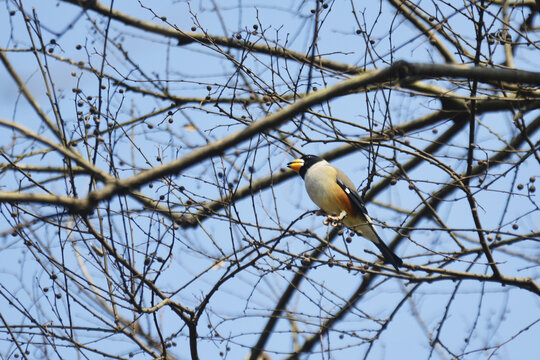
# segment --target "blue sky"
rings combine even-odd
[[[152,269],[163,271],[156,285],[174,293],[174,300],[194,309],[227,270],[212,266],[225,255],[254,256],[257,241],[268,243],[280,234],[275,228],[285,227],[315,206],[306,195],[301,178],[296,177],[257,193],[220,212],[249,223],[257,222],[261,228],[237,225],[217,215],[193,230],[172,229],[169,220],[145,210],[132,199],[114,198],[110,226],[104,232],[114,237],[118,245],[133,244],[133,250],[126,253],[141,270],[146,256],[153,253],[168,260],[162,265],[154,263]],[[540,312],[537,295],[519,288],[467,279],[458,285],[448,280],[422,285],[403,305],[374,345],[368,358],[381,359],[401,357],[430,358],[426,333],[434,334],[452,297],[440,336],[444,344],[465,359],[510,358],[532,359]],[[247,55],[234,48],[229,53],[257,75],[249,78],[250,90],[231,62],[213,46],[189,45],[176,47],[174,41],[111,21],[110,41],[122,44],[132,63],[110,42],[104,72],[115,77],[127,77],[126,83],[154,91],[162,86],[175,96],[249,98],[250,92],[259,96],[272,94],[292,95],[291,84],[299,77],[304,92],[310,69],[293,61],[276,60],[261,54]],[[318,238],[299,234],[283,237],[271,256],[265,256],[226,283],[213,296],[199,324],[201,358],[217,358],[222,351],[229,358],[245,358],[302,259],[298,257],[311,251],[321,243]],[[209,2],[113,2],[116,9],[155,24],[223,36],[237,36],[264,43],[266,39],[305,54],[313,37],[313,2],[292,1],[274,4],[252,1],[221,4],[220,12]],[[120,179],[184,156],[199,147],[241,129],[240,115],[254,122],[288,104],[249,106],[222,104],[223,112],[211,105],[191,102],[174,109],[173,124],[164,112],[110,134]],[[421,63],[444,62],[427,41],[386,3],[335,2],[323,13],[317,52],[329,59],[370,69],[383,68],[398,59]],[[302,120],[309,142],[297,131],[301,119],[283,126],[281,135],[305,153],[321,154],[366,136],[368,124],[379,123],[375,129],[403,124],[440,109],[440,101],[400,87],[344,96],[317,107]],[[331,257],[345,264],[349,255],[373,261],[375,248],[358,236],[348,245],[339,236],[306,276],[287,308],[296,320],[281,319],[266,348],[274,359],[283,358],[341,307],[361,283],[362,273],[326,264]],[[224,154],[140,190],[142,194],[157,200],[162,194],[182,212],[188,199],[198,202],[211,201],[226,193],[229,182],[241,188],[260,177],[276,174],[293,158],[284,143],[262,135]],[[68,309],[66,301],[53,298],[55,285],[19,237],[6,236],[1,240],[2,292],[18,299],[36,318],[54,322],[66,320],[69,309],[77,324],[93,326],[101,322],[89,314],[88,307],[108,321],[112,320],[72,281],[69,286],[82,302]],[[537,233],[540,219],[535,194],[527,192],[530,177],[540,175],[537,161],[527,160],[515,171],[511,163],[491,169],[485,180],[490,189],[475,195],[484,229],[500,232],[506,240],[516,234]],[[336,359],[363,357],[376,330],[415,284],[379,276],[349,314],[314,348],[311,358]],[[95,31],[90,20],[97,19],[100,29],[106,28],[102,18],[89,11],[89,18],[76,7],[62,2],[24,1],[27,12],[33,7],[42,24],[43,40],[56,39],[55,55],[101,68],[103,37]],[[432,165],[424,165],[407,173],[420,192],[411,191],[404,180],[380,193],[366,206],[387,243],[422,204],[419,194],[427,197],[449,179],[449,174]],[[107,281],[89,244],[99,245],[89,234],[75,234],[52,227],[36,227],[26,234],[83,278],[90,273],[95,285],[107,289]],[[7,15],[14,5],[9,1],[0,14],[1,42],[14,66],[49,116],[53,115],[35,57],[24,49],[31,44],[20,14]],[[78,106],[72,88],[78,88],[95,99],[100,92],[96,75],[50,57],[48,64],[70,141],[79,138],[82,131],[76,120],[78,108],[88,112],[86,105]],[[430,252],[458,251],[454,242],[431,218],[418,223],[409,240],[401,241],[396,251],[407,262],[438,267],[440,258]],[[401,165],[410,160],[413,148],[424,148],[453,124],[445,120],[378,147],[374,184],[395,170],[394,157]],[[122,94],[114,83],[104,80],[101,92],[108,111],[119,124],[170,106],[170,101],[126,92]],[[478,117],[476,161],[491,156],[515,135],[511,113],[490,113]],[[25,101],[3,67],[0,72],[1,94],[0,118],[14,121],[46,136],[52,136]],[[520,242],[493,253],[505,275],[538,278],[536,240]],[[478,247],[470,210],[462,192],[456,191],[437,210],[447,226],[458,230],[466,247]],[[371,169],[371,154],[362,149],[332,163],[343,169],[361,190]],[[434,155],[459,174],[465,172],[468,139],[462,131]],[[176,333],[174,355],[188,359],[186,333],[177,317],[165,307],[155,315],[166,337]],[[135,348],[126,337],[118,342],[91,333],[80,336],[82,341],[124,356]],[[292,228],[298,232],[308,229],[322,239],[329,233],[321,218],[311,214],[297,221]],[[463,43],[475,44],[474,27],[458,14],[448,20]],[[43,149],[41,144],[18,140],[10,129],[0,144],[15,153]],[[534,71],[539,58],[537,48],[524,46],[516,53],[516,67]],[[346,78],[343,74],[314,71],[312,85],[322,89]],[[59,154],[50,153],[29,157],[24,164],[63,166]],[[11,172],[2,173],[2,191],[15,190],[28,181]],[[56,207],[26,205],[22,208],[45,217],[58,212]],[[12,227],[11,207],[3,203],[0,232]],[[468,97],[468,93],[450,82],[424,81]],[[11,325],[24,321],[12,307],[2,313]],[[46,189],[65,196],[65,181],[51,181]],[[97,166],[108,171],[110,160],[104,150],[97,153]],[[474,257],[468,256],[450,266],[454,270],[465,271]],[[491,274],[482,256],[470,272]],[[87,193],[89,177],[76,178],[81,197]],[[503,46],[493,47],[495,63],[503,61]],[[115,214],[122,207],[133,210],[128,219]],[[431,358],[451,358],[442,349],[436,349]],[[13,344],[2,342],[4,356],[14,350]],[[513,10],[512,20],[527,16],[525,11]],[[527,123],[540,114],[537,109],[524,117]],[[154,319],[147,317],[140,323],[152,329]],[[75,25],[62,36],[54,35],[70,24]],[[255,23],[265,39],[252,33]],[[514,254],[527,254],[534,261],[527,261]],[[55,220],[70,224],[69,215]],[[257,142],[262,145],[256,152],[249,149]],[[129,318],[133,312],[121,309],[120,313]],[[433,3],[420,3],[433,12]],[[357,18],[352,15],[351,3],[355,4]],[[83,144],[76,148],[87,157]],[[120,277],[118,270],[111,269],[112,276]],[[144,292],[147,307],[151,296]],[[493,33],[501,27],[494,21]],[[223,115],[229,110],[236,118]],[[363,33],[355,33],[361,23]],[[374,43],[366,47],[366,37]],[[490,347],[504,343],[499,350]],[[5,297],[0,306],[8,307]]]

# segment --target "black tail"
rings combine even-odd
[[[395,254],[387,247],[385,243],[380,240],[380,241],[376,243],[374,242],[375,244],[381,252],[385,261],[385,263],[389,263],[397,270],[395,271],[399,271],[398,267],[402,267],[403,263],[402,259]]]

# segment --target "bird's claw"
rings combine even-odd
[[[343,212],[338,216],[333,216],[329,215],[323,222],[324,225],[330,225],[334,227],[338,225],[343,219],[347,214],[345,213],[347,212]]]
[[[330,216],[328,216],[323,222],[324,225],[330,225],[334,227],[337,226],[338,222]]]

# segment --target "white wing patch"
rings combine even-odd
[[[368,222],[371,226],[374,226],[373,223],[372,219],[370,217],[367,213],[365,213],[363,214]]]

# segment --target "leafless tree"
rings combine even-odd
[[[415,358],[466,359],[513,358],[537,347],[539,325],[540,212],[534,177],[540,175],[540,72],[540,43],[537,2],[531,0],[423,1],[396,0],[364,1],[188,1],[4,0],[1,15],[0,79],[2,84],[0,190],[1,215],[0,358],[53,359],[164,359],[203,358],[296,359],[395,358],[409,352]],[[399,272],[382,263],[373,245],[342,227],[327,227],[306,195],[302,180],[284,165],[298,155],[317,154],[343,169],[355,181],[382,237],[405,262]]]

